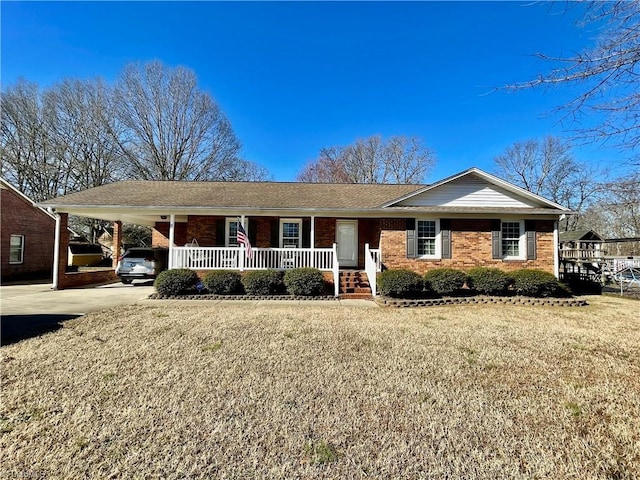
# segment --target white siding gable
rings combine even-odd
[[[541,203],[509,191],[475,175],[470,174],[440,185],[397,203],[398,206],[440,206],[463,207],[535,207],[546,206]]]

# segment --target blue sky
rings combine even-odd
[[[536,58],[533,54],[569,55],[593,44],[598,32],[577,27],[581,6],[562,12],[564,4],[525,2],[274,2],[1,2],[1,80],[3,88],[22,76],[45,87],[65,77],[115,79],[126,62],[158,59],[168,65],[189,67],[198,75],[200,86],[214,97],[229,118],[244,147],[244,157],[268,167],[276,180],[289,181],[323,146],[344,145],[373,134],[419,136],[437,152],[438,164],[426,181],[434,181],[472,166],[492,171],[494,158],[515,141],[564,133],[557,117],[548,115],[552,108],[570,98],[568,89],[537,90],[514,93],[492,90],[507,83],[530,79],[553,66]],[[606,161],[616,153],[587,145],[575,150],[577,158],[589,161]]]

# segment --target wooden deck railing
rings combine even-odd
[[[604,258],[606,252],[604,250],[596,249],[570,248],[562,248],[558,250],[560,259],[572,259],[579,260],[577,259],[588,260],[596,260]]]

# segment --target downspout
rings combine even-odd
[[[53,272],[52,284],[51,288],[54,290],[58,290],[59,278],[59,268],[60,254],[59,250],[60,246],[61,224],[61,218],[53,209],[49,209],[50,213],[52,213],[55,217],[54,249]]]

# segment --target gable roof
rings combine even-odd
[[[571,213],[569,209],[479,169],[474,167],[454,175],[433,184],[425,186],[414,191],[385,203],[382,207],[405,207],[428,206],[458,207],[462,206],[484,208],[500,206],[510,206],[514,208],[539,208],[560,210],[564,213]],[[482,197],[478,190],[484,187],[484,191],[489,190],[494,195]],[[470,187],[464,190],[459,189],[460,184]],[[425,201],[430,197],[436,203]],[[482,203],[478,202],[482,199]]]
[[[0,177],[0,189],[4,189],[11,192],[31,207],[45,215],[49,217],[55,222],[55,216],[44,208],[38,205],[32,200],[19,190],[12,185],[5,179],[2,177]]]
[[[603,237],[593,230],[580,230],[576,231],[560,232],[559,237],[560,242],[569,242],[583,240],[598,241],[602,241],[606,240]]]

